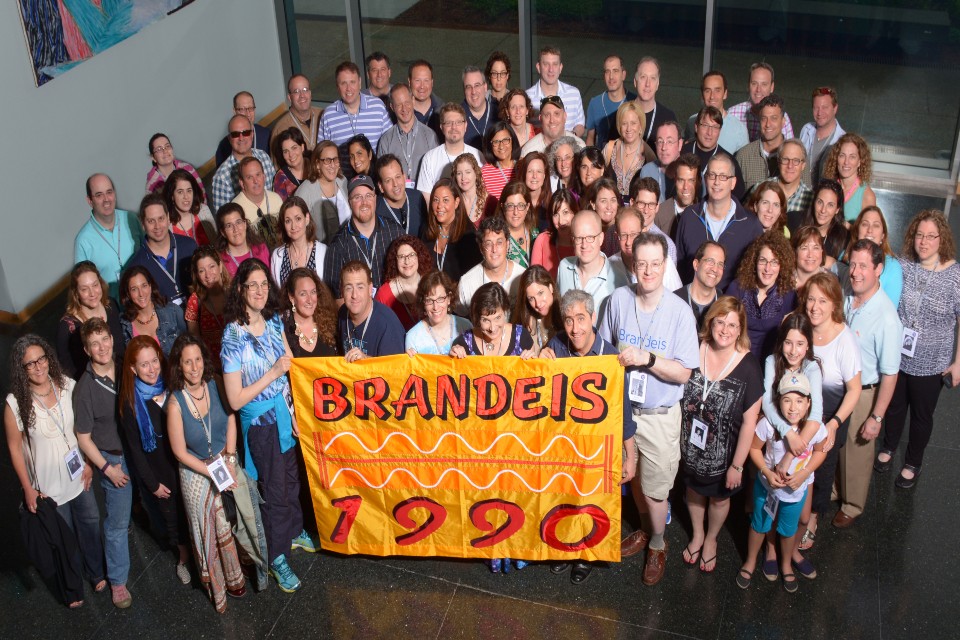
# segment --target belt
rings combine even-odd
[[[633,415],[663,415],[668,413],[672,407],[655,407],[653,408],[648,408],[632,409]]]
[[[862,385],[862,390],[867,390],[875,388],[879,386],[879,382],[875,383],[867,384]]]

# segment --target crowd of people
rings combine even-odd
[[[870,147],[838,124],[838,92],[823,86],[812,91],[812,118],[796,137],[769,63],[749,68],[749,100],[726,109],[727,77],[715,70],[702,77],[703,107],[681,124],[674,111],[657,100],[662,65],[651,57],[636,64],[631,92],[624,60],[613,54],[602,62],[606,91],[584,103],[577,88],[562,81],[561,51],[548,45],[538,53],[538,81],[527,90],[511,87],[511,62],[501,51],[462,71],[464,101],[447,103],[433,94],[433,66],[424,59],[410,64],[406,81],[393,83],[389,57],[375,52],[366,61],[366,90],[359,66],[345,61],[335,70],[339,100],[323,110],[313,106],[309,78],[297,74],[288,80],[289,110],[268,130],[256,122],[254,96],[238,92],[208,190],[192,165],[176,158],[170,137],[159,132],[148,141],[152,164],[138,212],[120,211],[110,176],[96,172],[85,183],[90,215],[77,234],[67,305],[54,344],[32,333],[15,342],[4,419],[11,456],[30,512],[49,499],[76,539],[71,566],[98,592],[110,587],[116,607],[130,607],[128,530],[132,511],[142,513],[174,556],[176,576],[187,585],[197,576],[219,612],[251,582],[260,591],[271,577],[288,593],[301,586],[287,559],[294,550],[317,551],[301,501],[299,432],[287,374],[293,357],[338,356],[349,362],[390,354],[554,358],[615,354],[624,369],[623,478],[638,507],[641,525],[620,543],[623,558],[646,552],[641,581],[654,586],[665,574],[671,491],[681,490],[693,527],[681,561],[708,574],[717,567],[718,539],[736,492],[749,491],[750,534],[736,585],[749,588],[759,562],[763,576],[792,592],[818,572],[809,554],[824,516],[840,529],[853,525],[865,510],[871,477],[891,470],[909,416],[909,438],[896,486],[907,491],[918,482],[940,392],[960,379],[960,272],[950,229],[941,211],[925,210],[913,215],[897,256],[872,188]],[[582,584],[595,565],[580,561],[550,563],[550,570]],[[494,573],[522,569],[524,558],[490,560]],[[102,513],[90,487],[96,480],[104,491]],[[82,594],[62,598],[72,608],[83,604]]]

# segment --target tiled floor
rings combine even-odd
[[[733,580],[745,549],[746,525],[742,507],[734,507],[721,539],[717,569],[711,576],[683,566],[679,553],[689,539],[682,499],[674,499],[675,519],[666,532],[671,549],[664,581],[653,589],[642,585],[639,557],[595,571],[586,584],[575,588],[565,576],[554,576],[542,564],[505,576],[491,575],[479,562],[435,559],[346,557],[296,552],[291,563],[305,585],[295,596],[282,593],[272,582],[267,590],[230,603],[226,615],[217,615],[198,586],[182,587],[174,573],[174,559],[138,526],[131,536],[133,608],[123,611],[114,609],[107,595],[88,592],[86,607],[72,612],[57,604],[26,559],[16,520],[19,492],[4,446],[0,448],[0,623],[0,638],[159,638],[479,638],[817,638],[917,639],[958,637],[954,619],[960,597],[955,577],[960,574],[960,556],[955,549],[960,522],[960,489],[953,466],[960,449],[960,432],[955,428],[960,411],[960,391],[943,393],[922,477],[912,493],[894,488],[894,472],[875,479],[868,511],[853,528],[842,531],[823,525],[812,557],[821,575],[813,582],[801,581],[799,594],[791,596],[777,583],[767,583],[758,575],[750,591],[739,591]],[[924,206],[943,207],[944,201],[881,191],[880,206],[890,213],[893,239],[900,237],[908,217]],[[15,335],[31,329],[51,338],[64,302],[56,299],[25,328],[0,331],[0,361],[5,362]],[[627,522],[636,522],[628,499]],[[6,370],[0,366],[0,383],[5,383]]]

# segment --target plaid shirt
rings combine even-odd
[[[750,142],[758,140],[760,136],[760,123],[758,115],[753,110],[753,105],[749,100],[737,104],[731,107],[727,110],[727,117],[735,117],[745,124],[747,128]],[[782,127],[782,131],[785,139],[795,138],[792,123],[788,114],[783,112],[784,119]]]
[[[152,166],[148,173],[146,183],[146,193],[153,193],[161,190],[165,183],[166,177],[158,170],[156,166]],[[203,182],[194,167],[188,163],[175,159],[174,164],[175,169],[181,169],[185,170],[192,175],[197,182],[200,188],[200,192],[203,198],[201,202],[206,202],[206,194],[204,189]]]
[[[796,191],[787,201],[787,210],[788,226],[793,229],[799,228],[801,222],[804,216],[810,209],[814,194],[811,188],[801,179],[801,181]]]
[[[232,200],[240,192],[239,177],[239,162],[232,152],[216,171],[212,180],[212,211],[215,216],[219,208]],[[262,163],[266,185],[272,185],[276,173],[276,169],[268,155],[260,149],[252,148],[250,153]]]
[[[382,285],[385,268],[384,260],[387,250],[393,241],[404,233],[404,229],[392,220],[377,216],[374,231],[370,238],[365,237],[358,232],[351,219],[344,223],[330,242],[325,258],[324,273],[324,280],[336,297],[340,297],[340,277],[343,266],[350,261],[357,260],[365,263],[371,268],[374,289]]]
[[[762,142],[757,140],[740,149],[735,156],[737,161],[740,166],[744,181],[745,194],[749,193],[755,185],[773,176],[777,175],[778,171],[777,160],[777,153],[771,153],[766,158],[762,152]]]

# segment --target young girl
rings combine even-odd
[[[797,578],[793,571],[792,563],[795,546],[794,541],[809,485],[813,482],[814,472],[823,462],[826,456],[822,446],[828,435],[824,426],[818,424],[818,430],[802,453],[795,457],[786,473],[779,471],[778,466],[787,449],[786,442],[764,417],[758,422],[749,457],[759,470],[754,486],[754,500],[746,559],[736,579],[737,585],[743,589],[749,588],[759,552],[766,536],[777,520],[777,532],[780,536],[781,567],[784,589],[791,594],[798,590]],[[787,371],[780,380],[777,388],[776,403],[778,414],[795,434],[809,417],[811,408],[811,384],[803,373]]]

